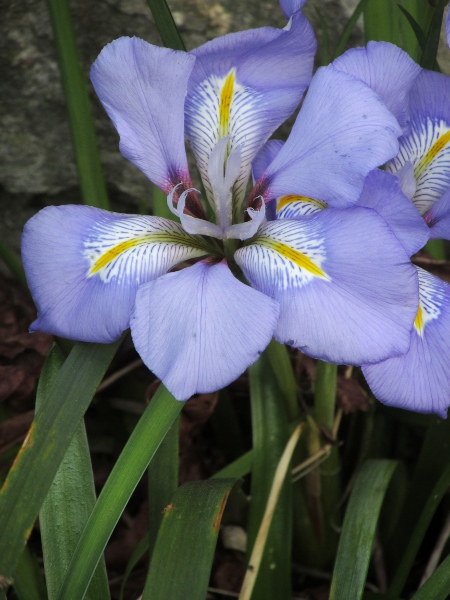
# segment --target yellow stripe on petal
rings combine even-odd
[[[304,196],[296,195],[286,195],[279,198],[277,204],[277,212],[281,211],[281,209],[290,204],[294,202],[301,202],[311,204],[320,209],[327,208],[327,203]]]
[[[329,279],[325,271],[324,271],[307,256],[300,252],[281,242],[267,238],[258,238],[257,242],[261,245],[273,250],[289,260],[302,269],[317,277]]]
[[[421,303],[419,303],[418,311],[414,322],[414,326],[416,330],[419,335],[422,335],[424,328],[423,309]]]
[[[205,254],[209,253],[209,248],[200,242],[197,245],[195,236],[189,236],[178,235],[174,232],[158,232],[134,237],[119,243],[113,246],[95,258],[92,263],[88,273],[88,277],[93,276],[111,263],[120,256],[129,250],[145,244],[168,244],[186,248],[191,248],[195,251],[195,255]]]
[[[233,69],[227,76],[223,85],[220,96],[219,111],[219,138],[229,135],[230,112],[235,88],[235,70]]]
[[[420,161],[418,161],[414,168],[415,177],[417,178],[421,176],[430,164],[445,148],[449,144],[450,140],[450,130],[440,136],[429,149]]]

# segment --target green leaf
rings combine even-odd
[[[0,529],[3,533],[0,537],[0,589],[11,579],[31,529],[77,427],[120,343],[118,342],[108,345],[81,343],[76,344],[58,374],[46,397],[46,402],[36,415],[22,447],[9,473],[0,493]]]
[[[254,544],[241,590],[239,598],[242,600],[250,600],[253,595],[255,582],[258,576],[263,557],[266,547],[267,540],[278,501],[287,475],[290,474],[290,466],[293,454],[300,436],[306,424],[300,423],[294,430],[279,461],[273,480],[267,503],[261,524]]]
[[[358,19],[362,13],[369,0],[360,0],[355,9],[352,15],[345,26],[343,32],[334,52],[333,56],[333,60],[339,56],[343,53],[346,47],[349,38],[355,26]]]
[[[282,393],[285,404],[288,417],[290,421],[296,421],[300,416],[300,412],[297,397],[297,385],[292,364],[286,346],[277,342],[273,338],[267,348],[266,353],[279,387]]]
[[[241,478],[250,473],[252,468],[254,456],[254,451],[250,449],[250,451],[244,454],[240,457],[213,475],[211,479],[218,478],[227,478],[232,477]]]
[[[74,151],[83,200],[85,204],[107,209],[109,205],[105,182],[99,156],[92,112],[85,79],[78,53],[69,6],[67,0],[47,0],[54,34],[63,87],[65,94]]]
[[[249,369],[252,416],[253,448],[253,459],[248,530],[248,557],[250,558],[265,511],[276,470],[289,438],[289,431],[286,412],[283,404],[280,400],[281,393],[276,376],[271,367],[268,356],[265,351],[258,361]],[[259,574],[255,584],[253,598],[260,600],[286,600],[291,598],[290,579],[291,547],[292,541],[292,486],[291,479],[287,478],[283,486],[267,540]]]
[[[183,403],[177,401],[161,384],[137,424],[113,469],[97,501],[77,545],[61,589],[57,600],[82,600],[106,545],[131,495],[166,434],[183,406]]]
[[[149,537],[147,533],[139,542],[133,551],[128,561],[122,580],[120,592],[120,600],[123,600],[124,593],[126,584],[131,573],[134,568],[144,555],[145,555],[149,548]]]
[[[233,479],[215,479],[213,480],[189,482],[180,487],[165,510],[143,595],[141,600],[204,600],[206,596],[210,573],[222,515],[230,492],[237,480]]]
[[[423,23],[428,11],[427,6],[428,3],[421,0],[400,0],[398,3],[391,0],[371,0],[366,5],[364,11],[364,21],[365,37],[366,41],[372,40],[381,41],[387,41],[395,44],[408,52],[413,59],[417,60],[420,55],[420,48],[415,34],[410,25],[403,17],[397,5],[404,5],[413,19],[419,23]]]
[[[47,595],[45,583],[38,561],[35,556],[26,548],[24,548],[15,572],[13,586],[16,594],[19,600],[47,600]]]
[[[48,595],[50,600],[55,599],[62,582],[79,537],[94,505],[96,499],[90,455],[84,423],[81,421],[63,459],[40,511],[39,517]],[[47,395],[66,359],[60,349],[54,345],[44,365],[37,392],[36,403],[37,412],[45,403]],[[101,560],[86,597],[90,600],[110,598],[105,562]]]
[[[396,468],[396,462],[385,460],[372,460],[365,463],[356,479],[347,508],[335,563],[334,567],[329,600],[359,600],[363,594],[377,524],[382,503],[390,480]]]
[[[450,485],[450,464],[448,464],[436,485],[430,494],[427,502],[408,540],[405,539],[402,545],[404,552],[400,564],[394,577],[388,592],[387,599],[392,600],[399,596],[407,580],[408,575],[412,567],[418,551],[427,531],[429,525],[443,497],[446,493]]]
[[[149,514],[149,544],[150,554],[152,554],[156,542],[158,531],[162,521],[164,509],[170,501],[177,489],[179,484],[179,442],[180,420],[178,416],[167,433],[149,465],[148,470]]]
[[[10,249],[8,245],[2,240],[0,240],[0,257],[6,265],[11,273],[24,288],[28,290],[28,286],[24,270],[20,259],[18,255]]]
[[[166,0],[147,0],[149,6],[153,16],[157,28],[163,43],[166,47],[178,50],[185,50],[185,46],[176,26],[171,12],[167,4]]]
[[[450,554],[445,559],[439,566],[433,574],[422,586],[411,599],[413,600],[447,600],[448,596],[450,593]]]
[[[319,19],[321,29],[322,33],[321,43],[322,47],[321,56],[321,66],[326,66],[330,63],[330,59],[329,36],[328,27],[326,20],[322,12],[316,7],[316,13]]]
[[[438,0],[431,21],[430,28],[429,26],[427,37],[420,64],[424,68],[432,70],[435,68],[437,54],[439,43],[443,17],[444,12],[444,8],[447,4],[447,0]]]

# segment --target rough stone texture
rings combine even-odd
[[[65,105],[47,5],[44,0],[7,0],[0,7],[0,70],[2,90],[0,108],[0,238],[18,250],[20,232],[24,222],[44,205],[79,201],[79,193]],[[122,35],[136,35],[156,44],[160,43],[146,0],[78,0],[70,2],[82,65],[87,75],[91,64],[105,44]],[[265,25],[284,27],[285,19],[276,0],[238,2],[231,0],[173,0],[170,4],[188,49],[198,46],[208,40],[229,32]],[[122,158],[118,150],[118,137],[91,88],[91,95],[101,155],[113,208],[117,210],[134,210],[140,198],[149,201],[151,193],[148,181],[135,167]],[[320,0],[320,8],[330,25],[331,43],[336,40],[356,1]],[[305,10],[320,38],[318,19],[314,2],[310,2]]]

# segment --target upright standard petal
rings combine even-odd
[[[413,85],[410,97],[411,129],[410,133],[400,139],[400,149],[398,155],[386,165],[388,171],[395,173],[408,163],[413,165],[417,188],[412,200],[421,215],[428,211],[450,186],[450,105],[448,101],[450,94],[450,77],[434,72],[423,70]]]
[[[86,206],[69,205],[43,209],[26,224],[22,239],[22,257],[30,290],[38,310],[38,318],[30,328],[82,341],[106,343],[114,341],[128,326],[137,288],[143,283],[160,276],[181,261],[207,254],[208,249],[202,237],[187,235],[179,225],[169,220],[155,217],[117,214]]]
[[[219,389],[229,384],[254,362],[269,343],[276,325],[279,309],[278,303],[238,281],[224,262],[212,265],[202,261],[187,269],[166,275],[139,288],[131,323],[131,330],[135,346],[148,368],[155,373],[178,400],[186,400],[196,393],[208,393]]]
[[[377,169],[367,177],[362,194],[357,205],[374,209],[386,221],[407,252],[410,257],[424,247],[430,236],[429,229],[408,197],[402,192],[397,177]]]
[[[417,311],[418,301],[417,275],[404,250],[384,220],[371,210],[357,207],[345,210],[327,209],[298,221],[280,220],[263,225],[251,244],[238,250],[234,256],[251,285],[279,302],[281,311],[275,334],[276,340],[298,348],[312,356],[335,363],[356,364],[369,363],[406,352],[409,346],[410,332]]]
[[[272,133],[296,108],[311,78],[316,43],[312,29],[305,17],[299,12],[292,19],[289,30],[281,30],[269,27],[229,34],[209,42],[190,53],[197,58],[189,83],[189,89],[186,101],[186,134],[195,155],[208,195],[212,193],[208,172],[208,161],[213,148],[221,138],[229,136],[229,153],[240,146],[242,162],[239,176],[234,186],[235,207],[239,205],[244,195],[252,161],[259,149]]]
[[[191,187],[184,142],[184,102],[187,90],[187,82],[195,62],[195,57],[182,52],[154,46],[138,38],[123,37],[109,44],[104,48],[91,68],[91,80],[99,98],[120,135],[120,149],[123,155],[134,164],[152,181],[168,194],[175,184],[184,183],[184,189]]]
[[[341,208],[356,203],[362,191],[365,178],[369,172],[397,154],[398,148],[397,137],[401,136],[401,130],[396,120],[377,95],[364,83],[352,76],[336,69],[331,65],[318,70],[312,81],[306,97],[288,140],[257,183],[250,197],[263,194],[266,201],[286,195],[300,195],[326,202],[331,206]]]
[[[355,76],[371,87],[380,97],[397,119],[405,134],[409,131],[409,96],[410,90],[421,69],[409,56],[406,52],[394,45],[386,42],[378,42],[370,41],[365,48],[358,48],[350,49],[332,63],[334,67]]]
[[[363,367],[363,373],[374,395],[383,403],[413,411],[428,413],[435,413],[444,418],[450,405],[450,286],[436,277],[417,267],[419,277],[420,301],[419,308],[412,332],[410,349],[405,355],[389,359],[380,363]]]

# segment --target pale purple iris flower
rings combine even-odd
[[[343,62],[348,71],[359,77],[379,93],[388,106],[391,98],[401,98],[404,109],[405,121],[404,135],[400,139],[400,153],[387,163],[383,178],[396,177],[401,185],[403,197],[410,201],[394,202],[391,192],[382,193],[382,188],[365,195],[365,200],[376,197],[376,208],[395,232],[404,231],[406,227],[417,232],[409,239],[398,237],[410,255],[420,250],[429,239],[450,239],[450,107],[448,101],[450,94],[450,77],[421,69],[397,48],[399,72],[386,74],[386,62],[369,56],[370,43],[366,51],[361,48],[350,60],[351,53],[334,63],[339,69],[339,61]],[[419,282],[419,307],[411,334],[411,346],[406,354],[363,367],[363,373],[376,398],[387,404],[419,412],[434,412],[445,418],[450,401],[450,285],[416,266]],[[409,86],[402,84],[403,95],[398,96],[399,82],[407,71],[414,75]],[[373,172],[366,181],[369,187],[375,176]],[[376,72],[376,86],[370,80]],[[394,109],[394,113],[399,118],[399,111]]]
[[[370,171],[398,154],[398,137],[403,133],[396,119],[367,84],[331,65],[315,74],[288,141],[265,166],[248,197],[245,192],[254,158],[276,128],[294,111],[309,83],[315,46],[312,30],[300,11],[294,12],[285,31],[267,28],[224,36],[188,53],[159,48],[136,38],[122,38],[106,46],[92,67],[91,76],[96,92],[119,133],[121,152],[167,194],[169,206],[181,223],[157,217],[118,214],[84,206],[48,207],[27,222],[23,237],[23,258],[30,289],[39,311],[32,328],[79,340],[109,344],[130,326],[135,345],[144,362],[179,400],[225,387],[254,362],[272,338],[325,360],[353,364],[372,363],[406,353],[418,304],[417,274],[396,234],[374,210],[357,204]],[[328,209],[294,218],[267,220],[266,211],[277,197],[289,203],[293,194],[309,204],[324,203]],[[214,220],[210,223],[188,172],[184,135],[194,153]],[[286,2],[287,14],[298,5]]]

